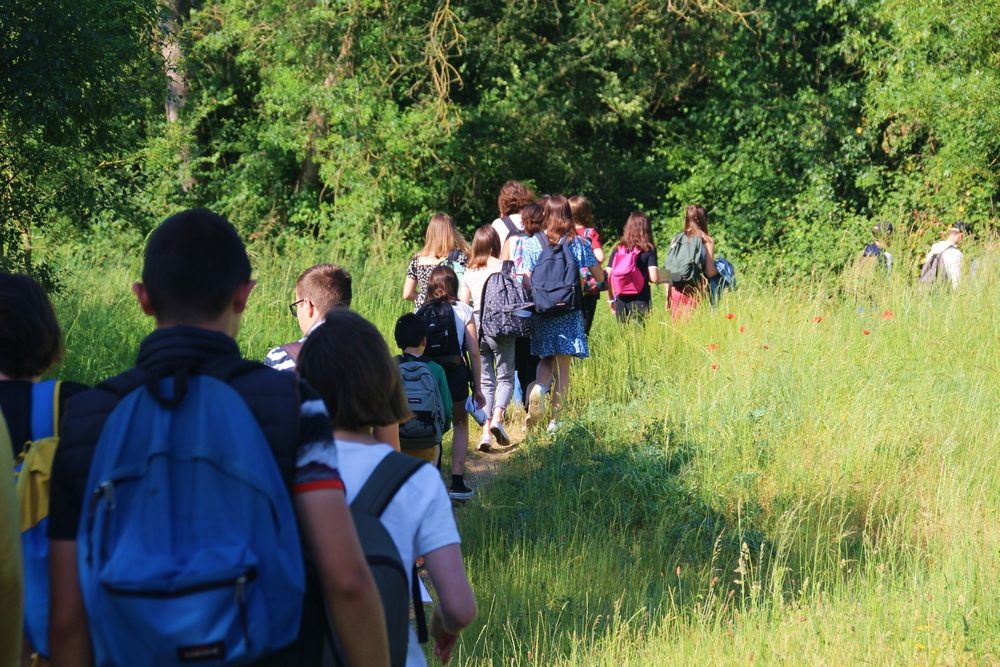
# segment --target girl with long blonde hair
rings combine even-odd
[[[410,259],[402,292],[403,299],[414,301],[414,313],[422,306],[426,298],[427,282],[431,272],[436,266],[447,264],[458,272],[463,271],[468,261],[469,246],[456,227],[451,217],[443,213],[437,213],[430,219],[425,234],[425,242],[422,248]]]

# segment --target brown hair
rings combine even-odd
[[[405,421],[411,417],[398,368],[383,338],[375,326],[358,314],[346,309],[337,309],[329,313],[324,323],[311,333],[303,346],[297,365],[298,372],[322,396],[334,427],[353,431],[372,426],[385,426]]]
[[[63,350],[61,331],[52,306],[44,289],[32,278],[26,275],[0,274],[0,372],[13,379],[28,380],[39,376],[61,360]]]
[[[574,195],[568,199],[574,224],[586,228],[593,227],[593,215],[590,202],[583,195]]]
[[[652,231],[650,222],[647,216],[641,211],[633,211],[628,218],[623,231],[623,235],[619,245],[627,249],[637,248],[643,252],[647,252],[653,249]]]
[[[458,279],[454,270],[448,266],[437,266],[432,271],[427,281],[426,300],[431,301],[437,300],[452,301],[456,300],[458,295]]]
[[[436,213],[429,221],[425,235],[425,244],[417,254],[421,256],[444,258],[453,250],[459,250],[468,254],[469,249],[468,244],[458,231],[451,217],[443,213]]]
[[[498,210],[501,217],[521,212],[524,206],[534,200],[534,196],[533,192],[519,181],[509,180],[501,187],[498,197]]]
[[[695,205],[689,205],[685,212],[685,218],[684,233],[688,236],[698,236],[704,238],[708,238],[708,231],[707,214],[703,207]]]
[[[539,203],[532,202],[524,206],[521,211],[522,221],[526,236],[533,236],[542,230],[544,211],[543,207]]]
[[[543,223],[546,235],[549,241],[550,245],[554,245],[564,238],[576,235],[572,214],[568,200],[563,195],[553,195],[544,200],[543,209]]]
[[[467,265],[467,269],[473,269],[485,267],[487,265],[489,257],[494,257],[499,258],[501,246],[499,236],[494,228],[490,225],[483,225],[475,231],[471,249],[471,254]]]
[[[321,313],[325,313],[337,306],[350,307],[352,299],[352,279],[350,273],[337,265],[326,263],[315,265],[303,271],[296,281],[296,288],[299,298],[305,298],[311,301]]]

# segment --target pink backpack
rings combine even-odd
[[[616,250],[610,271],[610,281],[613,292],[616,296],[620,295],[626,296],[639,294],[645,286],[646,280],[637,265],[637,259],[640,253],[639,247],[626,250],[620,245]]]

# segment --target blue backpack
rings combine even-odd
[[[171,378],[147,378],[142,386],[127,393],[108,418],[99,439],[87,481],[87,496],[78,532],[77,553],[80,581],[88,617],[98,620],[89,626],[97,665],[178,665],[194,661],[215,664],[246,664],[294,642],[299,633],[304,593],[304,563],[291,499],[264,434],[242,397],[221,378],[183,373]],[[243,371],[260,368],[259,364],[240,362]],[[219,375],[230,380],[241,371]]]
[[[578,264],[570,249],[566,237],[562,238],[555,246],[551,245],[544,233],[539,233],[535,237],[541,247],[541,254],[531,274],[531,293],[536,313],[545,316],[557,315],[580,310],[583,296]]]

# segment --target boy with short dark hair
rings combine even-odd
[[[352,664],[383,665],[388,661],[385,624],[377,591],[361,550],[345,499],[327,414],[320,395],[292,374],[280,373],[242,360],[235,339],[253,284],[249,259],[237,232],[225,218],[200,208],[169,217],[148,237],[142,279],[132,287],[143,312],[156,319],[156,330],[141,343],[135,368],[71,400],[63,421],[63,435],[53,466],[50,514],[51,600],[50,633],[53,665],[90,665],[101,638],[110,651],[116,642],[134,641],[134,628],[108,628],[108,617],[89,617],[82,589],[92,558],[107,558],[103,551],[77,553],[78,530],[94,528],[80,522],[82,514],[93,511],[93,488],[87,488],[92,461],[96,467],[111,445],[152,448],[162,436],[170,448],[182,446],[173,428],[144,422],[117,408],[127,401],[157,401],[162,409],[182,416],[189,405],[202,406],[205,400],[196,389],[216,385],[214,396],[243,402],[229,405],[249,413],[257,427],[255,443],[212,440],[204,452],[225,461],[226,453],[245,455],[263,439],[275,464],[274,469],[250,471],[264,479],[278,474],[290,501],[275,495],[282,508],[294,506],[305,545],[318,574],[318,582],[306,581],[306,593],[321,592]],[[314,647],[303,634],[315,615],[305,611],[300,638],[252,661],[255,666],[299,664]],[[125,524],[127,548],[160,543],[158,530],[182,530],[185,522],[201,517],[171,515],[165,527]],[[206,626],[204,644],[177,646],[178,656],[227,658],[221,644]],[[261,592],[245,587],[249,574],[227,594],[235,606],[251,595],[268,610],[275,599],[260,600]],[[140,439],[105,433],[105,425],[129,420],[129,434],[149,431],[148,446]],[[119,488],[117,505],[113,494],[106,497],[106,507],[118,516],[134,517]],[[156,630],[161,643],[177,643],[172,623]],[[258,586],[275,575],[260,569],[252,584]],[[239,373],[217,377],[220,368],[239,368]],[[214,558],[218,558],[232,544],[219,544]],[[225,514],[239,515],[243,508],[234,507]],[[194,397],[185,387],[195,386]],[[248,651],[252,642],[240,645]]]
[[[453,416],[447,377],[443,368],[432,360],[423,357],[424,349],[426,344],[427,326],[423,320],[412,312],[399,317],[395,326],[394,335],[395,342],[403,353],[395,358],[399,364],[415,361],[426,365],[435,379],[442,405],[445,422],[443,432],[449,430]],[[432,447],[408,448],[405,438],[400,437],[401,451],[416,457],[437,464],[440,468],[441,442]]]

